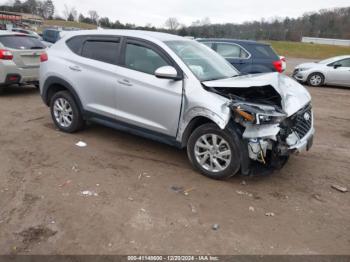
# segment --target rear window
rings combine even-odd
[[[87,41],[84,45],[82,51],[82,56],[88,58],[99,61],[112,64],[116,64],[117,63],[117,59],[119,47],[119,42],[115,41]]]
[[[15,36],[1,36],[0,38],[0,42],[3,46],[8,48],[21,50],[38,49],[45,49],[46,47],[37,39],[33,37],[27,36],[17,36],[13,35]]]
[[[264,45],[251,45],[251,48],[255,50],[256,57],[261,58],[278,59],[278,57],[274,50],[270,47],[272,46]]]

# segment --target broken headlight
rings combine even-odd
[[[287,116],[285,113],[277,111],[275,107],[267,105],[254,104],[248,103],[236,103],[232,105],[232,109],[237,117],[244,120],[244,121],[259,125],[270,124],[277,124],[283,121]]]

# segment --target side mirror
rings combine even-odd
[[[158,68],[155,72],[155,76],[158,78],[164,79],[181,80],[182,78],[183,77],[179,76],[177,71],[174,67],[170,66],[165,66]]]
[[[336,69],[342,66],[341,64],[337,63],[336,62],[333,66],[335,70]]]

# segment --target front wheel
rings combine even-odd
[[[235,175],[240,170],[240,160],[239,147],[236,143],[234,137],[236,134],[231,129],[222,130],[214,124],[206,124],[196,129],[192,134],[189,139],[187,147],[187,151],[189,159],[193,166],[204,175],[213,179],[226,179]]]
[[[319,87],[323,85],[324,83],[325,78],[324,78],[323,74],[319,73],[313,73],[308,77],[307,81],[308,85],[315,87]]]

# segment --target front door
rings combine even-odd
[[[123,47],[121,66],[118,70],[119,77],[116,90],[116,98],[117,120],[131,124],[135,126],[159,133],[170,136],[175,137],[177,133],[182,101],[183,81],[179,81],[157,78],[154,71],[163,66],[174,65],[170,59],[166,56],[160,48],[147,42],[131,39],[127,39]]]
[[[350,86],[350,59],[345,59],[340,61],[333,63],[333,67],[330,67],[327,78],[328,82],[328,83],[333,84],[339,85]],[[334,67],[334,65],[339,65],[339,67]]]

